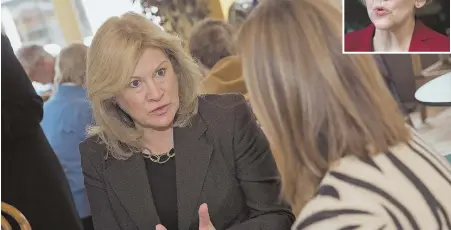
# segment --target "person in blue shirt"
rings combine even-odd
[[[78,213],[83,223],[85,229],[93,229],[91,214],[85,189],[81,166],[80,154],[78,148],[79,143],[86,139],[86,128],[93,123],[91,108],[86,91],[83,87],[85,82],[86,68],[86,58],[88,47],[82,44],[72,44],[63,49],[57,58],[55,68],[55,78],[54,82],[55,88],[54,94],[50,98],[44,105],[44,117],[41,123],[44,132],[51,146],[55,152],[63,168],[69,183]]]

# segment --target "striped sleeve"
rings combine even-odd
[[[384,210],[379,209],[381,207],[373,206],[366,201],[361,197],[357,195],[353,201],[342,202],[338,199],[331,197],[326,197],[320,195],[311,200],[305,208],[302,211],[292,229],[293,230],[329,230],[333,229],[348,230],[381,229],[392,229],[391,225],[385,218],[383,214]]]
[[[356,229],[410,229],[414,230],[429,229],[451,229],[451,177],[451,165],[418,137],[414,133],[414,138],[408,143],[404,143],[391,147],[388,151],[373,156],[369,159],[360,160],[355,157],[347,157],[340,160],[339,164],[327,173],[320,185],[316,194],[303,209],[292,229],[298,230]]]

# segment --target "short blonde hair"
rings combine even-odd
[[[267,135],[282,177],[284,193],[287,199],[292,203],[294,212],[298,213],[302,207],[312,196],[333,162],[350,155],[365,159],[376,153],[387,151],[390,146],[410,140],[410,134],[396,103],[386,86],[379,72],[372,55],[343,55],[341,49],[341,11],[328,0],[279,0],[263,2],[253,11],[241,29],[238,41],[243,62],[243,72],[253,108]]]
[[[85,84],[86,74],[86,63],[88,47],[86,45],[79,43],[74,43],[62,49],[58,56],[56,60],[55,67],[55,76],[54,80],[55,84],[68,83],[73,83],[79,86],[83,86]]]
[[[167,33],[144,17],[136,13],[128,12],[119,17],[111,17],[98,29],[93,39],[88,53],[87,66],[87,85],[88,97],[92,100],[93,114],[97,126],[91,127],[89,131],[89,135],[98,135],[107,146],[108,154],[117,159],[126,159],[136,152],[142,151],[138,143],[143,134],[136,129],[133,121],[129,115],[119,108],[115,101],[115,96],[127,86],[139,59],[147,48],[154,48],[161,49],[171,62],[178,79],[180,105],[174,121],[174,127],[188,126],[192,117],[197,113],[200,80],[202,75],[198,66],[192,58],[186,53],[181,40],[177,37]]]

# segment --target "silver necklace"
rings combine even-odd
[[[144,157],[150,159],[152,162],[160,164],[163,164],[167,162],[172,158],[175,156],[175,151],[173,147],[171,150],[163,154],[155,155],[151,153],[148,149],[144,149],[142,152]]]

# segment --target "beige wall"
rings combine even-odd
[[[224,19],[224,17],[222,9],[220,0],[209,0],[208,5],[210,12],[209,17],[216,19]]]
[[[209,5],[210,13],[209,17],[217,19],[226,20],[228,19],[228,14],[230,6],[236,1],[234,0],[209,0]]]
[[[67,44],[74,42],[83,42],[83,37],[81,33],[79,24],[78,23],[78,19],[74,8],[71,0],[53,0],[55,12],[57,18]]]
[[[228,18],[228,14],[230,6],[236,1],[234,0],[220,0],[222,11],[222,12],[224,16],[224,20],[227,20]]]

